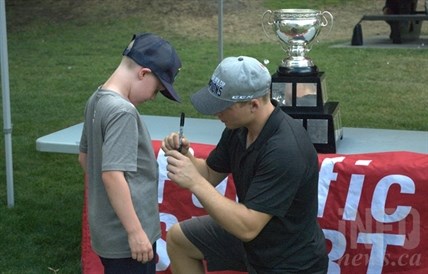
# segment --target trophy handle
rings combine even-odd
[[[333,20],[334,22],[333,16],[330,12],[326,11],[323,11],[322,14],[322,19],[321,26],[324,27],[328,25],[329,25],[329,21],[330,22],[330,28],[327,34],[328,35],[329,35],[333,27]],[[327,14],[330,18],[330,20],[327,19],[326,16]]]
[[[321,14],[321,21],[320,26],[322,27],[326,27],[324,26],[330,25],[330,28],[327,34],[326,33],[327,37],[330,33],[332,29],[333,25],[333,20],[334,22],[333,16],[330,12],[326,11],[323,11]],[[305,52],[309,52],[312,48],[313,45],[311,44],[312,45],[308,45],[308,47],[305,51]],[[327,19],[326,15],[328,15],[330,20]],[[319,42],[318,39],[317,42]]]
[[[271,10],[267,10],[263,13],[262,20],[262,27],[265,34],[267,38],[275,41],[277,40],[267,33],[265,26],[265,22],[267,22],[268,25],[271,26],[273,25],[273,22],[270,22],[271,17],[273,13]],[[265,18],[269,13],[269,16],[266,21]]]

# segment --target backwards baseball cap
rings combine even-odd
[[[165,88],[161,93],[170,100],[180,102],[180,98],[173,87],[173,83],[181,67],[181,62],[174,48],[168,42],[156,35],[151,33],[143,33],[139,34],[134,34],[130,44],[128,46],[124,51],[122,55],[127,56],[133,60],[139,65],[150,69],[159,79]]]
[[[271,80],[271,76],[267,68],[257,60],[251,57],[245,56],[227,57],[217,66],[208,84],[208,86],[200,90],[191,96],[191,101],[196,110],[203,114],[212,115],[221,112],[235,103],[249,101],[253,99],[261,97],[268,93],[270,89]]]

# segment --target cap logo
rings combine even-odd
[[[174,76],[174,82],[176,80],[178,76],[180,71],[181,71],[181,67],[179,67],[176,72]]]
[[[235,95],[230,99],[234,100],[238,100],[241,101],[250,100],[254,98],[254,95]]]
[[[223,89],[225,85],[225,82],[220,79],[219,78],[214,76],[215,77],[211,78],[208,85],[209,85],[209,91],[214,94],[220,97],[222,94]]]

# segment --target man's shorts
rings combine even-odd
[[[209,216],[202,216],[180,222],[180,226],[184,234],[202,253],[207,263],[207,267],[208,271],[215,271],[230,270],[248,272],[248,274],[275,273],[287,274],[291,272],[281,270],[255,271],[253,267],[248,263],[245,250],[242,241],[225,230],[219,225]],[[308,269],[304,273],[321,274],[327,273],[328,265],[328,255],[321,257]],[[304,272],[300,271],[299,274]]]
[[[242,242],[237,238],[225,230],[220,226],[209,216],[202,216],[186,220],[180,223],[180,226],[184,234],[204,255],[207,265],[207,269],[210,271],[232,270],[239,271],[247,271],[247,261],[244,248]]]

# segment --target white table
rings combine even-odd
[[[381,129],[357,128],[349,128],[345,127],[343,130],[343,139],[338,142],[336,154],[350,154],[395,151],[407,151],[421,153],[428,153],[428,131],[422,131],[397,130]],[[75,125],[41,137],[36,140],[36,150],[44,152],[69,153],[77,154],[83,122]],[[193,143],[216,144],[219,139],[224,128],[224,124],[218,120],[212,119],[186,118],[184,133],[187,138]],[[178,131],[180,117],[174,117],[143,115],[141,117],[146,124],[153,140],[161,140],[172,131]]]

